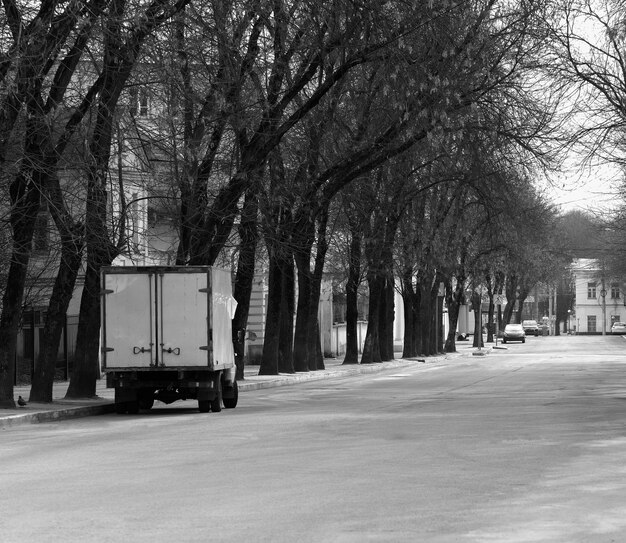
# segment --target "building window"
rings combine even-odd
[[[620,297],[620,288],[618,284],[616,283],[612,283],[611,286],[611,299],[619,299]]]
[[[612,325],[616,322],[622,322],[620,316],[621,315],[611,315],[611,325]]]
[[[130,111],[131,115],[139,117],[147,117],[149,114],[150,103],[148,89],[144,87],[138,88],[133,86],[130,90]]]
[[[596,326],[596,316],[594,315],[588,315],[587,318],[587,332],[590,333],[594,333],[597,331]]]
[[[588,283],[587,286],[587,295],[588,299],[593,299],[597,298],[596,287],[596,283]]]
[[[145,87],[140,89],[138,99],[138,117],[144,117],[148,116],[149,110],[149,101],[148,92]]]

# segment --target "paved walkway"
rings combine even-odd
[[[106,388],[106,379],[102,378],[96,382],[96,399],[69,400],[64,398],[68,385],[66,381],[54,383],[52,403],[29,403],[30,386],[18,386],[13,389],[16,400],[20,395],[28,402],[26,406],[13,409],[0,409],[0,428],[18,424],[42,422],[94,415],[114,412],[114,390]],[[432,357],[407,359],[401,359],[375,364],[342,366],[342,359],[325,359],[325,370],[270,376],[258,376],[258,366],[246,366],[244,373],[244,380],[238,382],[239,392],[296,384],[301,382],[370,373],[375,373],[409,365],[438,363],[449,358],[474,354],[477,350],[472,348],[470,343],[457,345],[457,353]],[[489,352],[489,346],[482,351]]]

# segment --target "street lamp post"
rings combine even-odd
[[[571,327],[571,316],[572,312],[571,309],[568,309],[568,320],[567,327],[568,325],[568,330],[567,334],[570,335],[571,335],[572,332]]]
[[[606,292],[604,282],[604,278],[602,278],[602,289],[600,293],[602,298],[602,336],[606,335]]]

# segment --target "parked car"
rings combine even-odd
[[[520,341],[525,344],[525,339],[526,335],[522,324],[506,324],[503,334],[503,344],[512,341]]]
[[[611,328],[611,333],[614,334],[626,334],[626,323],[622,322],[614,322]]]
[[[522,321],[522,326],[524,330],[524,331],[527,335],[531,334],[537,336],[539,335],[539,328],[538,324],[536,320],[526,320]]]

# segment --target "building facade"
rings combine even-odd
[[[596,259],[575,259],[572,265],[572,274],[574,278],[575,290],[575,301],[574,310],[570,318],[568,329],[580,334],[601,334],[610,333],[612,323],[626,320],[626,311],[624,293],[624,285],[622,281],[606,273],[601,261]]]

